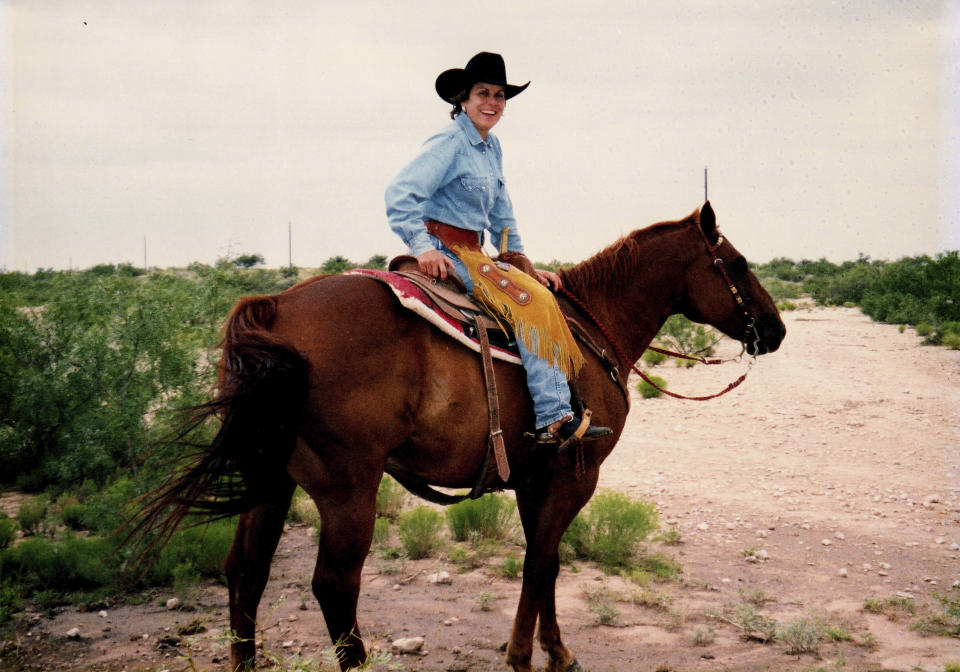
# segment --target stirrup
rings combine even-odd
[[[591,426],[592,411],[585,409],[582,420],[575,416],[562,425],[556,432],[542,431],[536,435],[538,445],[551,445],[558,446],[559,451],[565,450],[571,442],[590,441],[608,436],[613,433],[610,428],[599,426]]]

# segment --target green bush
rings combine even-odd
[[[657,515],[653,505],[646,502],[632,500],[622,493],[609,492],[596,494],[587,508],[576,517],[564,535],[562,540],[571,546],[578,557],[595,561],[606,569],[632,566],[631,561],[641,541],[657,527]]]
[[[404,505],[406,497],[406,492],[404,488],[391,477],[385,474],[382,478],[378,490],[376,500],[376,512],[377,516],[395,520],[399,517]]]
[[[190,526],[192,521],[188,519],[162,550],[148,574],[148,583],[167,585],[175,579],[177,567],[187,565],[202,577],[222,579],[225,561],[233,542],[237,522],[236,518],[218,520],[206,524]]]
[[[3,565],[18,573],[22,582],[32,588],[40,588],[56,592],[68,592],[88,589],[109,584],[114,578],[119,562],[116,556],[110,556],[114,546],[106,540],[98,538],[82,538],[69,533],[61,542],[39,537],[33,537],[16,546],[3,551]]]
[[[16,520],[12,519],[4,513],[0,513],[0,550],[7,548],[9,546],[16,536],[16,532],[19,526]]]
[[[38,533],[42,522],[46,514],[46,509],[47,505],[45,499],[41,497],[25,500],[21,503],[16,517],[21,529],[25,535],[33,535]]]
[[[430,557],[440,547],[440,532],[442,524],[442,516],[435,510],[422,506],[418,506],[400,515],[398,533],[402,544],[409,558],[416,559]]]
[[[446,508],[446,517],[452,538],[456,541],[463,541],[477,537],[485,539],[502,540],[508,536],[514,520],[514,503],[508,498],[502,495],[488,494],[476,499],[468,499]]]
[[[390,540],[390,530],[391,526],[390,519],[378,517],[375,521],[372,543],[375,546],[384,546],[388,544]]]
[[[95,534],[103,535],[111,533],[122,525],[135,511],[135,501],[141,493],[141,489],[132,480],[123,478],[105,488],[83,505],[79,515],[81,528],[90,530]]]
[[[522,572],[523,564],[523,560],[518,558],[512,554],[508,554],[502,563],[499,574],[505,578],[512,579],[519,578]]]
[[[645,380],[642,380],[637,383],[636,388],[644,399],[656,398],[662,396],[663,392],[652,385]],[[662,389],[667,389],[667,383],[663,378],[656,376],[649,376],[650,380]]]
[[[0,626],[5,623],[18,611],[20,606],[21,588],[18,576],[13,575],[11,571],[4,567],[3,559],[0,559]]]
[[[642,354],[642,359],[648,366],[653,367],[657,366],[667,360],[668,356],[664,354],[648,349]]]

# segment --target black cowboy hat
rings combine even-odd
[[[455,102],[451,99],[458,94],[468,89],[477,82],[484,82],[504,86],[506,100],[528,88],[530,81],[521,86],[507,84],[504,60],[500,54],[485,52],[480,52],[471,58],[463,69],[457,68],[444,71],[436,78],[435,89],[442,99],[450,103]]]

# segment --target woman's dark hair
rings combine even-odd
[[[455,119],[457,115],[463,112],[462,103],[469,98],[470,88],[466,88],[450,98],[450,102],[454,103],[454,106],[451,111],[450,114],[451,119]]]

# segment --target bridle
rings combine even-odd
[[[719,235],[715,244],[711,244],[699,224],[693,224],[703,241],[712,260],[713,265],[721,274],[738,307],[743,314],[746,321],[744,336],[741,340],[744,349],[741,354],[746,350],[746,345],[750,339],[751,333],[753,338],[752,344],[754,348],[754,353],[759,353],[760,336],[756,326],[756,320],[747,309],[747,304],[743,298],[744,294],[740,291],[726,269],[724,262],[717,252],[724,242],[723,236]]]
[[[741,352],[736,357],[728,359],[710,359],[678,353],[669,350],[648,346],[650,350],[672,357],[696,361],[706,364],[719,364],[729,361],[740,361],[746,349],[747,340],[752,332],[754,339],[754,352],[744,373],[718,393],[702,396],[690,396],[674,393],[658,385],[629,359],[620,346],[599,320],[581,300],[563,286],[558,290],[588,316],[623,362],[628,362],[632,370],[636,373],[648,384],[662,393],[674,398],[697,401],[705,401],[719,397],[738,387],[746,378],[755,363],[759,347],[760,337],[755,324],[755,319],[750,315],[742,295],[727,271],[722,259],[716,252],[725,240],[719,235],[716,244],[711,244],[699,224],[693,224],[706,245],[708,253],[712,258],[712,265],[719,270],[737,305],[747,320]],[[618,383],[618,372],[616,368],[610,371],[611,378]]]

